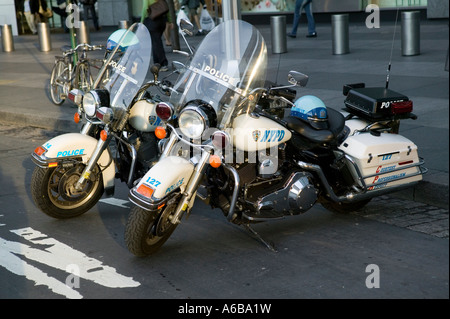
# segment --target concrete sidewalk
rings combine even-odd
[[[343,84],[365,82],[367,86],[385,86],[387,69],[393,44],[392,65],[389,88],[406,95],[414,102],[414,113],[419,116],[417,120],[403,120],[400,127],[400,133],[416,143],[429,171],[417,188],[396,193],[395,195],[448,209],[449,151],[449,72],[444,70],[449,44],[448,20],[422,20],[421,25],[421,54],[416,56],[401,56],[401,31],[399,22],[394,36],[394,22],[381,22],[381,29],[368,29],[363,23],[350,23],[350,53],[343,55],[332,55],[331,25],[327,23],[317,23],[318,38],[306,38],[306,23],[301,24],[296,39],[287,38],[287,52],[282,54],[272,54],[270,25],[257,25],[266,40],[269,56],[269,68],[267,72],[267,79],[281,84],[287,84],[287,75],[290,70],[296,70],[309,75],[310,80],[306,88],[297,89],[298,96],[309,94],[315,95],[322,99],[328,106],[339,110],[344,107]],[[69,101],[60,106],[53,105],[47,92],[55,55],[60,55],[61,46],[70,44],[69,34],[64,33],[51,33],[53,51],[40,52],[37,35],[24,35],[14,38],[15,51],[8,53],[0,52],[0,121],[61,131],[79,131],[79,126],[72,121],[76,109]],[[115,30],[111,28],[103,28],[101,32],[90,32],[91,44],[106,44],[107,37]],[[178,60],[184,62],[186,58],[170,52],[171,48],[166,46],[168,61]],[[197,47],[204,36],[197,36],[188,38],[189,43]],[[186,47],[180,38],[181,50]]]

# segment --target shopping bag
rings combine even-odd
[[[177,15],[177,19],[176,21],[179,28],[180,28],[180,21],[183,19],[189,21],[190,21],[188,17],[183,8],[181,8],[178,13]]]
[[[44,10],[39,0],[39,14],[43,15],[46,18],[51,18],[53,15],[53,13],[51,9],[47,7],[46,10]]]
[[[206,31],[210,31],[215,27],[215,23],[208,11],[206,7],[207,6],[204,6],[201,12],[200,19],[200,24],[202,29]]]

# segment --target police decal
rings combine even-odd
[[[256,130],[252,132],[252,136],[254,141],[257,142],[259,138],[261,135],[261,131],[257,130]]]

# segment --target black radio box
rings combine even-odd
[[[349,88],[346,99],[344,103],[351,113],[352,110],[361,115],[370,117],[374,119],[378,119],[392,115],[391,107],[391,103],[409,101],[408,97],[404,95],[382,87],[374,87],[370,88],[361,87],[357,88]]]

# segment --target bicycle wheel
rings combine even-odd
[[[93,84],[93,79],[90,73],[90,68],[88,63],[83,62],[77,65],[75,80],[74,87],[78,88],[84,92],[88,92],[91,88]]]
[[[65,99],[64,87],[69,79],[68,69],[64,61],[58,61],[54,66],[51,73],[50,84],[49,88],[52,101],[55,105],[60,105],[64,103]]]

